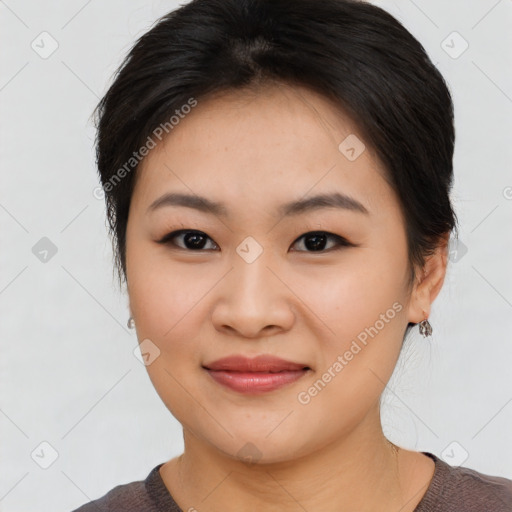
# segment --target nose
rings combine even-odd
[[[279,269],[262,255],[252,263],[248,263],[237,255],[231,270],[216,288],[217,295],[212,317],[215,328],[225,334],[251,339],[265,337],[289,330],[293,324],[295,317],[292,304],[293,294],[279,275]]]

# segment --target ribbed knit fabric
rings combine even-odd
[[[512,512],[512,480],[501,477],[487,475],[465,467],[453,467],[429,452],[421,452],[433,459],[435,463],[434,475],[428,488],[422,499],[413,512]]]
[[[433,477],[427,490],[414,512],[512,512],[512,480],[501,477],[486,475],[465,467],[453,467],[429,452],[421,452],[434,460],[435,466]],[[138,481],[117,486],[102,497],[80,507],[72,512],[184,512],[175,502],[160,476],[159,468],[165,463],[161,463],[151,470],[145,481]]]

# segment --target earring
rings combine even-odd
[[[135,327],[135,322],[133,318],[133,317],[130,316],[127,323],[127,327],[130,329],[134,329]]]
[[[429,322],[424,312],[425,319],[419,323],[419,332],[425,337],[431,336],[432,332],[432,327]]]

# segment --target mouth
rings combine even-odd
[[[247,372],[256,373],[275,373],[285,371],[289,371],[302,370],[309,367],[305,364],[284,359],[268,354],[264,354],[253,358],[250,358],[243,355],[234,355],[222,358],[203,365],[207,370],[218,371]]]
[[[297,381],[312,370],[309,366],[268,355],[263,355],[255,358],[248,358],[244,356],[231,356],[203,365],[203,367],[215,382],[234,391],[245,394],[259,394],[275,390]]]

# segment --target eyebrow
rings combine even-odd
[[[299,215],[311,211],[326,208],[338,208],[370,215],[368,209],[359,201],[343,193],[335,192],[336,193],[322,194],[312,196],[306,199],[297,200],[281,205],[278,209],[277,214],[283,216],[290,216]],[[190,208],[203,212],[226,218],[230,218],[229,212],[224,204],[196,195],[192,195],[181,193],[166,193],[152,202],[147,211],[149,213],[158,209],[169,206],[178,206]]]

